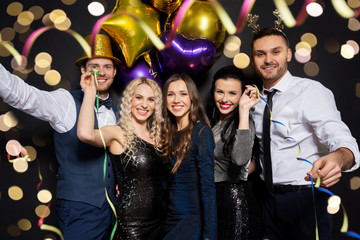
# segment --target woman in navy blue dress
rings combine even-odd
[[[209,126],[209,122],[204,110],[201,99],[195,84],[190,77],[185,74],[175,74],[168,79],[164,85],[163,89],[164,111],[165,124],[163,134],[163,154],[167,157],[169,174],[168,182],[169,198],[166,221],[164,227],[164,240],[192,240],[209,239],[213,240],[217,239],[216,197],[214,179],[214,141],[212,131]]]

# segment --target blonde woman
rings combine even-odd
[[[94,104],[96,96],[96,88],[93,74],[89,73],[81,82],[81,86],[84,91],[84,97],[79,117],[78,136],[81,141],[99,147],[103,146],[101,134],[106,145],[109,149],[120,193],[115,203],[118,225],[116,239],[129,239],[146,240],[159,239],[158,234],[164,219],[163,202],[163,190],[162,183],[165,171],[165,166],[159,154],[161,125],[163,123],[161,90],[155,81],[145,78],[135,79],[128,84],[123,93],[121,104],[120,119],[118,125],[101,127],[101,132],[94,128]]]

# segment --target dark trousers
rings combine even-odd
[[[264,200],[263,210],[264,230],[267,239],[274,240],[309,240],[316,239],[315,231],[316,231],[315,215],[312,189],[305,189],[307,190],[293,191],[282,193],[267,193]],[[317,221],[320,240],[327,240],[332,239],[332,216],[327,211],[327,203],[329,195],[316,189],[315,190],[315,201]]]
[[[65,240],[78,240],[82,239],[91,240],[97,240],[110,239],[111,230],[111,221],[113,213],[108,203],[106,200],[101,208],[100,208],[84,203],[65,200],[61,199],[57,199],[57,206],[56,208],[58,224]]]

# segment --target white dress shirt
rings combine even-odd
[[[265,89],[271,91],[275,89],[279,91],[273,96],[273,104],[272,109],[273,121],[279,121],[280,123],[271,122],[271,154],[273,177],[273,184],[290,184],[297,185],[310,184],[303,179],[312,168],[311,164],[297,159],[300,145],[300,158],[303,158],[313,163],[319,158],[342,147],[348,148],[354,155],[356,164],[347,171],[353,171],[359,167],[359,149],[355,138],[353,138],[349,129],[341,119],[340,114],[336,107],[335,101],[332,92],[320,83],[313,80],[292,76],[288,71],[285,76],[274,86],[270,89]],[[262,142],[263,114],[265,106],[265,101],[260,101],[252,110],[251,114],[255,124],[256,134],[259,139],[261,152],[260,157],[262,167],[263,165]],[[289,136],[288,140],[284,139]]]
[[[20,78],[10,73],[0,64],[0,96],[4,102],[15,108],[23,111],[37,118],[48,122],[54,130],[60,133],[66,132],[73,128],[75,124],[77,116],[75,102],[70,92],[64,89],[60,89],[49,92],[40,90],[27,84]],[[115,113],[104,106],[101,106],[97,115],[100,127],[107,125],[116,125],[116,120]]]

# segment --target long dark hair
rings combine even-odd
[[[247,76],[239,69],[234,66],[227,66],[218,70],[214,75],[212,84],[210,92],[210,99],[207,106],[207,112],[210,119],[210,123],[212,128],[220,119],[220,112],[216,106],[214,98],[215,84],[217,80],[221,79],[225,79],[232,78],[240,81],[242,90],[241,95],[244,90],[246,85],[250,82]],[[238,127],[239,121],[239,106],[237,106],[231,113],[230,117],[228,118],[224,127],[221,133],[221,139],[224,144],[223,148],[223,152],[224,156],[229,157],[231,156],[231,152],[235,139],[236,131]],[[230,131],[230,136],[226,137],[228,130]]]
[[[163,141],[162,145],[163,149],[163,156],[169,158],[176,155],[177,159],[176,162],[171,172],[172,174],[176,173],[182,161],[186,156],[187,152],[190,150],[188,147],[191,143],[191,136],[194,126],[200,121],[209,126],[210,126],[210,123],[205,112],[200,95],[196,86],[194,82],[188,75],[184,74],[174,74],[166,81],[163,87],[163,101],[166,101],[169,85],[173,82],[180,80],[184,81],[186,85],[191,101],[191,106],[189,112],[189,124],[181,131],[178,142],[176,146],[173,145],[177,130],[176,117],[168,111],[166,102],[163,105],[163,113],[165,125],[163,129],[162,136]]]

